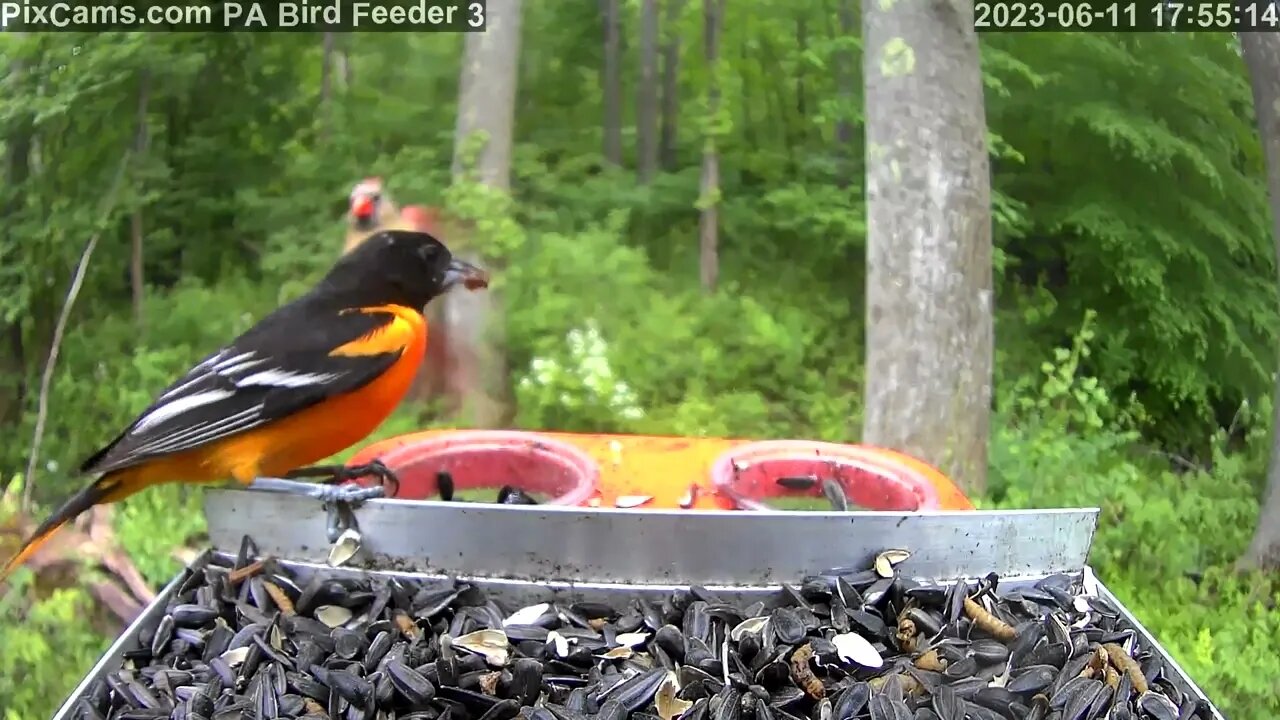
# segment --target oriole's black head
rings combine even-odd
[[[430,234],[424,232],[403,230],[386,230],[373,235],[339,260],[320,284],[318,291],[340,297],[343,302],[365,305],[394,304],[421,309],[431,300],[458,285],[471,289],[487,287],[487,275],[482,269],[453,257],[448,248]]]

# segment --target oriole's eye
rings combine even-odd
[[[427,244],[419,245],[418,253],[423,260],[430,263],[437,258],[439,249],[435,245]]]

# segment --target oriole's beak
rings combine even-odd
[[[479,267],[455,258],[451,262],[445,273],[441,288],[446,291],[460,284],[468,290],[474,290],[487,287],[489,282],[487,273]]]

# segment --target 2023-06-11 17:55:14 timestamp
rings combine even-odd
[[[1095,2],[1072,0],[976,0],[974,20],[976,32],[1033,32],[1056,31],[1132,32],[1188,31],[1221,32],[1280,31],[1280,0],[1130,0],[1102,0]]]

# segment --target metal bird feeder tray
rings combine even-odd
[[[837,448],[730,441],[596,436],[443,433],[411,436],[370,448],[356,463],[376,452],[401,474],[404,492],[418,497],[370,500],[353,509],[360,545],[340,567],[331,567],[326,514],[319,502],[298,496],[233,489],[211,489],[204,500],[211,546],[173,581],[107,651],[62,706],[55,720],[82,718],[81,704],[112,690],[104,683],[138,652],[185,587],[213,561],[229,567],[248,536],[261,556],[304,583],[320,578],[364,578],[373,583],[414,583],[464,580],[509,611],[536,603],[596,602],[622,609],[639,597],[656,602],[689,585],[733,603],[770,598],[813,577],[830,577],[850,567],[868,568],[886,548],[909,552],[890,574],[914,585],[945,587],[998,574],[1000,590],[1031,588],[1049,576],[1069,579],[1073,593],[1108,604],[1131,641],[1161,662],[1161,680],[1187,700],[1201,703],[1197,717],[1224,720],[1190,678],[1085,564],[1100,512],[1096,508],[978,512],[933,469],[900,456],[844,450],[838,461],[815,465],[809,456],[828,461]],[[850,497],[909,507],[876,511],[775,511],[751,503],[772,486],[767,462],[782,474],[828,474],[846,485]],[[445,465],[461,486],[497,486],[519,478],[483,479],[483,471],[512,465],[510,472],[542,472],[537,487],[557,501],[538,505],[432,501],[434,474]],[[855,483],[884,470],[884,457],[905,478],[909,469],[936,492],[932,496],[909,479],[860,495]],[[691,513],[677,503],[693,483],[706,491]],[[611,507],[620,496],[652,495],[652,503],[625,509]],[[744,462],[764,466],[755,477],[732,469]]]

